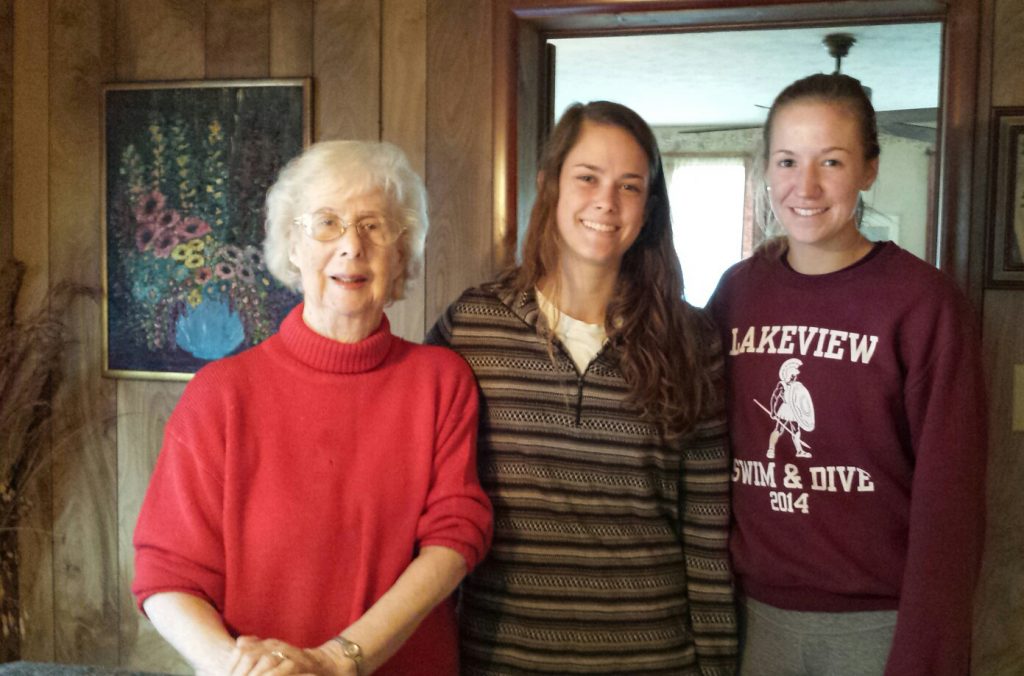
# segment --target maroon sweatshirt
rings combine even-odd
[[[802,275],[778,259],[760,254],[727,270],[709,306],[721,330],[727,355],[734,514],[730,548],[739,585],[750,598],[787,610],[831,612],[897,609],[898,621],[886,675],[968,674],[972,600],[983,540],[987,416],[977,324],[964,297],[944,274],[888,241],[848,268],[826,275]]]

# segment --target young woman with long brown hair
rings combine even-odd
[[[481,391],[480,473],[496,511],[492,554],[463,586],[460,613],[463,673],[732,674],[735,652],[735,624],[727,551],[729,475],[721,392],[722,362],[718,339],[703,313],[682,302],[683,278],[673,245],[666,183],[656,142],[647,124],[631,109],[608,101],[570,106],[556,126],[543,156],[521,264],[489,284],[466,291],[440,318],[427,339],[456,349],[473,368]]]

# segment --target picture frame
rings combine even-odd
[[[990,227],[987,250],[988,288],[1024,288],[1024,107],[998,107],[994,109],[992,126],[994,143],[992,154],[994,160],[992,206],[990,214]]]
[[[206,363],[244,350],[271,336],[300,297],[269,275],[262,253],[265,195],[282,167],[311,143],[311,79],[288,79],[181,81],[105,84],[102,89],[102,186],[103,375],[108,377],[165,380],[187,380]]]

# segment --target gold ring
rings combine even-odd
[[[282,651],[277,650],[270,652],[270,655],[279,659],[283,661],[284,660],[288,658],[281,652]]]

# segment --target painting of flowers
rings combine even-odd
[[[205,363],[239,352],[268,338],[300,298],[269,276],[262,254],[264,197],[282,166],[309,144],[309,80],[278,80],[107,85],[104,89],[105,150],[104,267],[105,298],[104,315],[105,374],[120,377],[187,379]]]

